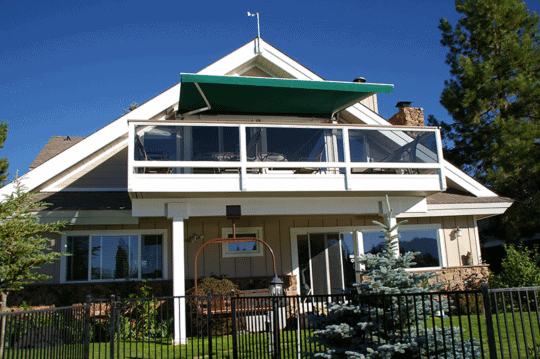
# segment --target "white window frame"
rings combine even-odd
[[[299,227],[290,229],[291,247],[293,275],[296,275],[299,279],[299,267],[298,258],[297,235],[307,235],[315,233],[352,233],[357,236],[355,251],[355,255],[359,255],[363,254],[363,245],[362,232],[374,232],[383,230],[380,226],[373,225],[371,226],[359,226],[329,227]],[[402,230],[428,230],[433,229],[437,230],[437,241],[439,254],[440,266],[434,267],[415,267],[406,270],[408,271],[430,271],[439,270],[447,266],[446,259],[446,254],[444,240],[444,233],[441,224],[404,224],[399,227],[398,232]],[[298,295],[300,290],[298,285]],[[353,233],[358,232],[358,234]]]
[[[262,243],[256,241],[257,249],[253,251],[229,251],[228,247],[228,243],[222,243],[222,258],[248,257],[259,257],[264,255],[264,249]],[[263,240],[262,235],[263,231],[262,227],[236,227],[236,234],[245,234],[254,233],[257,235],[254,237]],[[233,228],[222,228],[222,238],[228,238],[228,236],[233,234]]]
[[[60,283],[81,283],[121,281],[131,280],[138,281],[142,281],[143,279],[141,275],[141,241],[143,235],[162,235],[162,266],[163,278],[145,279],[150,281],[155,280],[168,280],[168,234],[166,229],[150,229],[146,230],[127,230],[95,231],[91,230],[85,231],[67,231],[62,234],[61,241],[61,253],[67,253],[67,237],[78,236],[89,236],[89,246],[91,246],[92,241],[91,237],[108,236],[138,236],[138,277],[129,279],[125,278],[117,279],[91,279],[90,273],[87,280],[67,280],[67,260],[66,256],[62,256],[60,260],[61,271],[60,274]],[[91,250],[89,250],[88,257],[89,255],[88,262],[89,268],[91,263]]]

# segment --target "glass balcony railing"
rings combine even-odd
[[[137,178],[148,175],[182,175],[189,176],[198,175],[241,176],[262,176],[305,175],[312,174],[353,178],[358,175],[379,174],[418,175],[441,175],[442,155],[438,128],[404,128],[316,125],[309,126],[289,125],[272,125],[196,123],[164,123],[133,121],[130,125],[130,152],[129,167],[130,177]]]

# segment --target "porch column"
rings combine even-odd
[[[187,344],[186,321],[185,294],[185,266],[184,219],[189,218],[189,205],[185,203],[167,203],[168,217],[172,219],[172,264],[173,286],[173,297],[180,297],[174,299],[174,333],[173,344]]]

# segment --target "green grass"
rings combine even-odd
[[[510,352],[513,358],[526,358],[528,353],[531,359],[540,359],[540,324],[534,311],[529,318],[528,312],[523,314],[523,321],[519,312],[510,313],[505,316],[500,313],[498,323],[496,314],[492,316],[494,329],[497,353],[499,359],[504,358],[510,358]],[[487,338],[487,330],[484,315],[482,314],[478,316],[471,316],[470,319],[466,316],[454,316],[443,319],[442,324],[446,327],[461,327],[461,331],[464,339],[470,339],[472,335],[476,340],[481,338],[486,358],[490,357]],[[441,322],[440,318],[435,318],[435,325],[441,328]],[[428,327],[433,327],[433,321],[430,319],[428,323]],[[537,348],[536,354],[534,348],[535,344]]]
[[[202,338],[188,338],[188,344],[184,345],[173,345],[171,339],[157,340],[133,341],[122,341],[116,344],[114,349],[115,355],[118,353],[120,358],[147,358],[151,359],[180,358],[208,358],[210,353],[209,345],[206,339]],[[237,335],[238,354],[239,358],[260,358],[269,357],[269,337],[268,333],[242,333]],[[281,332],[280,338],[281,358],[298,358],[297,351],[298,347],[297,336],[298,332],[294,330]],[[213,358],[233,358],[233,339],[231,335],[220,336],[214,337],[212,341],[212,354]],[[110,344],[108,343],[92,343],[90,350],[90,358],[101,358],[108,357],[110,353]],[[301,331],[301,335],[305,337],[311,334],[306,331]],[[301,352],[310,348],[302,347]]]

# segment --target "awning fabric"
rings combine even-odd
[[[199,114],[273,115],[289,115],[305,117],[317,117],[330,118],[332,114],[345,108],[375,93],[392,93],[394,85],[346,82],[316,81],[230,76],[219,76],[188,74],[182,74],[178,114],[182,115]]]

